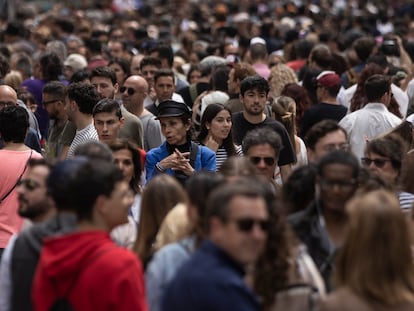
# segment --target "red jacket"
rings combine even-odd
[[[97,310],[101,311],[108,310],[128,310],[148,311],[145,296],[145,287],[141,263],[133,253],[117,246],[111,240],[109,234],[103,231],[89,231],[85,232],[79,232],[59,237],[47,239],[44,244],[34,280],[32,291],[33,309],[39,311],[48,310],[58,297],[66,297],[75,311],[83,311]]]

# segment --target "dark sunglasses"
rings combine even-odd
[[[18,186],[23,185],[27,190],[32,191],[33,191],[41,186],[39,183],[31,179],[20,179],[17,184]]]
[[[391,160],[389,159],[372,159],[365,157],[363,158],[361,158],[362,164],[366,166],[370,166],[373,162],[376,167],[380,168],[384,167],[384,166],[387,162],[391,162]]]
[[[258,157],[252,156],[254,157],[250,157],[250,160],[252,164],[256,165],[260,163],[263,160],[267,166],[271,166],[274,165],[275,161],[275,159],[271,157]]]
[[[123,86],[123,87],[120,88],[120,92],[123,93],[127,90],[127,94],[130,96],[132,96],[136,91],[135,89]]]
[[[266,232],[269,228],[269,221],[267,220],[259,220],[251,218],[242,218],[240,219],[236,219],[232,220],[237,224],[238,230],[244,232],[248,232],[252,231],[254,225],[258,225],[261,230]]]

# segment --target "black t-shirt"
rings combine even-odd
[[[246,134],[250,131],[259,127],[267,126],[271,128],[277,132],[280,136],[282,141],[283,147],[281,151],[279,156],[278,165],[280,166],[293,163],[296,161],[296,156],[293,149],[289,136],[284,126],[279,122],[272,119],[268,117],[262,122],[257,124],[253,124],[247,121],[244,117],[242,112],[237,112],[232,115],[233,128],[232,126],[234,142],[240,146]]]
[[[330,119],[339,122],[347,113],[347,108],[341,105],[337,105],[324,103],[321,103],[311,107],[305,111],[303,117],[301,121],[301,125],[300,136],[304,137],[310,128],[315,124],[321,121],[326,119]]]

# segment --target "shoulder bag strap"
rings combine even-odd
[[[31,150],[28,160],[27,160],[24,168],[22,172],[18,178],[15,183],[12,187],[0,200],[0,204],[7,198],[16,187],[19,183],[21,179],[27,168],[29,162],[32,156],[33,150]]]
[[[190,164],[194,169],[195,167],[195,162],[198,150],[198,146],[199,147],[197,143],[191,142],[191,149],[189,157],[190,163]]]

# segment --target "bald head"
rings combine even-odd
[[[0,109],[2,109],[6,106],[17,105],[17,95],[15,90],[11,87],[7,85],[0,85]]]
[[[146,97],[148,93],[148,84],[146,80],[142,77],[137,75],[132,75],[126,79],[121,89],[121,93],[124,106],[131,112],[139,116],[142,112],[144,108],[143,104]]]

